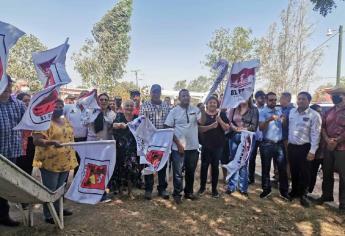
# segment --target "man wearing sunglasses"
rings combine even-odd
[[[285,119],[280,108],[276,107],[277,97],[275,93],[270,92],[266,95],[267,101],[267,105],[264,109],[260,111],[259,122],[259,127],[263,134],[263,139],[260,149],[262,165],[262,187],[263,191],[260,195],[260,198],[266,198],[271,194],[270,171],[271,166],[272,158],[276,161],[278,167],[279,177],[279,188],[281,197],[287,200],[290,200],[288,193],[287,160],[286,162],[285,150],[283,140],[282,131],[283,123],[285,123]]]

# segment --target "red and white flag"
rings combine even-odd
[[[16,43],[19,38],[25,34],[24,32],[13,26],[9,24],[0,21],[0,94],[2,94],[6,88],[8,84],[8,79],[6,75],[6,70],[8,61],[9,51],[12,46]]]
[[[95,89],[81,97],[77,100],[77,105],[81,108],[82,112],[82,119],[85,124],[93,122],[97,117],[100,112],[100,108],[97,102],[97,90]]]
[[[58,90],[62,84],[57,84],[52,86],[51,86],[40,91],[34,94],[31,99],[28,107],[25,113],[20,122],[17,126],[12,129],[16,130],[30,130],[43,131],[49,129],[50,125],[52,114],[55,108],[56,101],[59,95]]]
[[[161,170],[166,164],[168,162],[172,144],[173,140],[174,129],[156,129],[150,121],[144,116],[142,116],[127,124],[133,135],[136,139],[137,143],[137,151],[140,158],[140,164],[146,165],[142,172],[143,175],[148,175],[153,174]]]
[[[65,84],[71,82],[71,80],[65,68],[66,54],[69,47],[68,38],[65,43],[55,48],[46,51],[40,52],[36,52],[32,53],[33,62],[39,79],[44,87],[45,88],[56,84],[63,83]]]
[[[116,144],[114,140],[107,140],[105,141],[81,142],[71,144],[73,148],[77,151],[80,157],[80,165],[78,170],[70,187],[65,196],[66,198],[76,202],[90,204],[96,204],[100,201],[106,189],[108,183],[113,173],[116,162]]]
[[[248,61],[234,63],[232,66],[231,72],[229,76],[225,90],[224,95],[221,106],[221,108],[235,108],[241,103],[247,101],[254,92],[255,80],[255,75],[258,68],[260,64],[259,60],[252,60]]]

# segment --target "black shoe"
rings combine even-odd
[[[260,198],[266,198],[271,195],[271,190],[265,190],[260,194]]]
[[[291,200],[295,198],[297,198],[297,193],[293,191],[290,191],[288,194]]]
[[[300,199],[300,202],[303,207],[308,208],[309,208],[311,204],[309,198],[308,200],[306,196],[302,196]]]
[[[230,195],[235,191],[232,191],[229,189],[227,189],[226,192],[226,194]]]
[[[244,192],[240,191],[240,194],[243,196],[248,197],[249,196],[247,192]]]
[[[145,191],[144,198],[147,200],[151,200],[152,198],[152,193],[148,191]]]
[[[157,194],[164,199],[169,199],[169,193],[165,190],[161,191]]]
[[[109,196],[108,194],[103,194],[103,195],[100,202],[103,203],[107,203],[112,201],[112,200]]]
[[[196,196],[193,194],[186,194],[185,193],[184,198],[189,199],[193,201],[198,199],[197,196]]]
[[[2,225],[10,227],[14,227],[19,226],[20,223],[11,219],[10,217],[7,217],[0,220],[0,225]]]
[[[215,198],[219,198],[220,196],[218,192],[219,191],[213,191],[212,193],[212,197]]]
[[[63,209],[63,216],[69,216],[73,215],[73,212],[65,209],[64,211]]]
[[[174,198],[175,203],[179,205],[180,203],[181,205],[182,201],[181,197],[175,197],[174,195],[173,199]]]
[[[248,178],[248,184],[250,185],[255,183],[255,179],[250,178],[249,180]]]
[[[52,219],[54,218],[48,218],[50,219],[45,219],[45,222],[51,224],[55,224],[54,220]]]
[[[326,202],[333,202],[334,200],[333,196],[332,198],[326,198],[322,196],[320,198],[316,199],[316,204],[321,205]]]
[[[200,188],[198,192],[198,195],[201,196],[205,193],[205,188]]]
[[[287,201],[291,201],[293,199],[289,196],[291,195],[287,193],[280,193],[280,197]]]

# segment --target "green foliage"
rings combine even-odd
[[[211,79],[206,77],[207,76],[199,76],[199,77],[191,81],[190,82],[187,87],[188,89],[188,90],[196,92],[207,92],[210,88],[212,81]]]
[[[119,0],[117,4],[109,11],[105,14],[99,22],[95,24],[92,30],[93,39],[87,39],[78,53],[74,54],[72,58],[75,63],[75,69],[79,72],[82,77],[83,83],[90,87],[96,87],[100,90],[105,92],[114,93],[116,88],[119,83],[118,80],[122,78],[128,58],[130,45],[130,38],[129,34],[130,30],[130,19],[132,12],[132,0]]]
[[[336,2],[333,0],[309,0],[313,3],[314,7],[313,10],[316,11],[318,11],[321,15],[325,17],[328,14],[332,12],[332,10],[336,8]],[[339,1],[343,1],[345,0],[341,0]]]
[[[174,90],[178,91],[182,89],[186,89],[187,87],[187,81],[185,80],[179,80],[181,81],[177,81],[174,86]]]
[[[37,74],[34,68],[32,57],[32,53],[34,52],[47,50],[47,48],[36,36],[29,34],[31,35],[25,35],[20,38],[10,51],[8,66],[7,72],[14,78],[18,79],[22,79],[28,82],[29,87],[31,91],[37,91],[40,87],[40,83],[37,78]]]

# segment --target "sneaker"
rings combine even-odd
[[[69,216],[73,215],[73,212],[65,209],[63,211],[63,216]]]
[[[205,188],[200,188],[198,192],[198,195],[201,196],[205,193]]]
[[[226,192],[226,194],[230,195],[235,191],[232,191],[229,189],[227,189]]]
[[[316,203],[319,205],[321,205],[325,202],[333,202],[334,201],[333,197],[331,198],[326,198],[322,196],[320,198],[316,199]]]
[[[270,196],[271,194],[271,190],[265,190],[260,194],[260,198],[266,198]]]
[[[219,198],[220,196],[218,192],[219,191],[213,191],[212,193],[212,197],[215,198]]]
[[[45,222],[49,224],[55,224],[54,220],[52,219],[54,218],[47,218],[49,219],[45,219]]]
[[[19,226],[20,223],[16,221],[12,220],[9,216],[0,220],[0,225],[2,225],[10,227],[14,227]]]
[[[152,193],[147,191],[146,191],[144,195],[144,198],[147,200],[151,200],[152,198]]]
[[[303,207],[308,208],[309,208],[311,204],[309,198],[308,200],[306,196],[302,196],[300,199],[300,202]]]
[[[107,195],[109,194],[104,194],[102,197],[100,202],[102,203],[106,203],[111,202],[111,198]]]
[[[193,194],[186,194],[185,193],[184,198],[189,199],[193,201],[198,199],[197,196],[196,196]]]
[[[178,203],[178,205],[182,203],[182,201],[181,197],[178,197],[174,196],[174,200],[177,205]]]
[[[292,199],[288,193],[280,193],[280,197],[283,199],[287,201],[291,201]]]
[[[165,190],[161,191],[157,194],[164,199],[169,199],[169,193]]]

